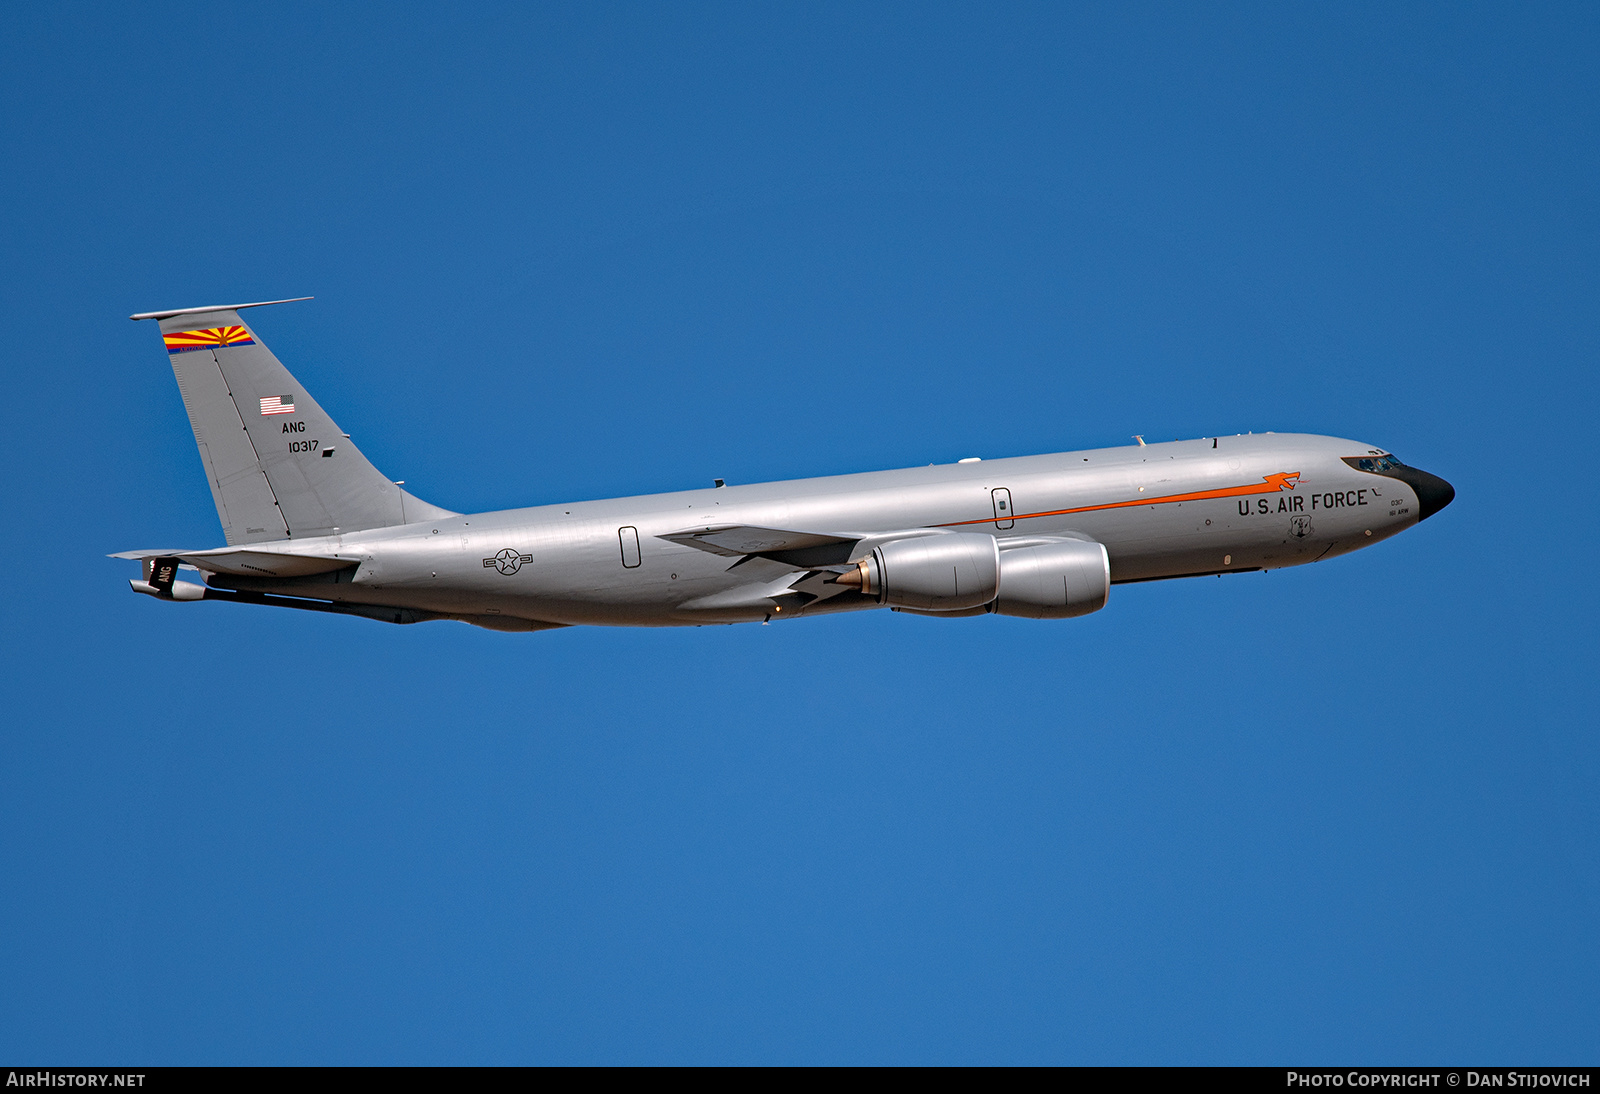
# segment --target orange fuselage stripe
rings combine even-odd
[[[937,527],[951,527],[1074,514],[1119,508],[1274,493],[1294,489],[1301,472],[1290,472],[1266,475],[1261,483],[1242,486],[1138,499],[1018,515],[1013,517],[992,517],[941,524]]]

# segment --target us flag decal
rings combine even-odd
[[[292,395],[266,397],[259,399],[261,415],[265,416],[296,413]]]

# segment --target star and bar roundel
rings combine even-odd
[[[220,327],[187,331],[165,333],[163,337],[169,355],[194,350],[255,344],[249,331],[242,325],[231,325]]]
[[[483,559],[482,564],[484,568],[495,568],[500,573],[508,576],[516,574],[522,565],[532,562],[532,555],[521,553],[513,548],[507,547],[498,552],[495,556]]]

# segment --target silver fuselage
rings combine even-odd
[[[1380,452],[1366,443],[1314,435],[1268,433],[992,460],[553,505],[467,515],[357,533],[254,545],[356,560],[359,564],[340,573],[300,579],[210,577],[212,585],[355,604],[383,605],[491,622],[497,617],[546,623],[670,626],[780,618],[879,606],[866,596],[836,596],[785,612],[764,591],[780,590],[806,567],[755,556],[734,558],[661,537],[729,525],[861,536],[921,527],[995,535],[1002,551],[1041,537],[1073,537],[1105,544],[1114,583],[1285,567],[1333,557],[1386,539],[1425,517],[1416,489],[1401,479],[1365,472],[1343,461]]]

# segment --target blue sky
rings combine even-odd
[[[1593,493],[1600,16],[1592,5],[1024,5],[80,6],[12,10],[0,48],[7,468],[11,590],[0,613],[0,1058],[33,1063],[711,1062],[1594,1063],[1600,1020],[1600,880]],[[1102,614],[1063,623],[867,614],[778,625],[509,635],[137,598],[112,550],[222,542],[165,353],[134,311],[306,294],[318,299],[253,315],[258,331],[378,465],[424,499],[464,511],[849,471],[1246,431],[1326,432],[1382,446],[1454,483],[1457,502],[1425,525],[1358,555],[1279,573],[1117,587]]]

